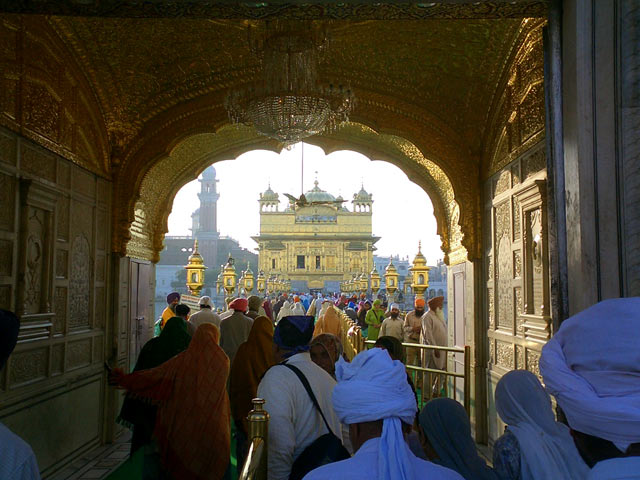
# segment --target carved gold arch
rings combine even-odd
[[[184,184],[197,177],[202,170],[212,163],[237,157],[250,150],[261,149],[279,152],[282,147],[274,142],[257,135],[251,128],[226,126],[213,133],[195,134],[185,139],[173,148],[170,153],[157,161],[144,175],[133,211],[133,220],[129,229],[129,238],[126,244],[126,255],[158,262],[167,228],[167,221],[175,195]],[[308,142],[322,148],[327,153],[347,149],[359,152],[372,159],[387,161],[396,165],[415,183],[423,188],[432,201],[446,262],[465,260],[468,253],[462,244],[463,234],[459,224],[460,210],[451,181],[440,167],[422,155],[419,149],[409,141],[394,135],[378,133],[362,124],[350,123],[342,126],[333,133],[314,137]]]

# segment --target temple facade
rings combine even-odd
[[[277,274],[290,279],[294,290],[312,290],[339,291],[340,281],[351,279],[354,274],[369,273],[373,267],[374,244],[381,238],[372,235],[372,195],[366,192],[364,187],[353,197],[351,210],[344,206],[345,201],[341,196],[336,197],[320,188],[316,179],[314,188],[308,191],[298,200],[291,199],[284,210],[280,211],[279,195],[269,188],[259,197],[260,213],[260,234],[252,238],[258,243],[259,257],[259,267],[268,277]]]

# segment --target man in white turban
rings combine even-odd
[[[336,367],[336,376],[338,383],[334,389],[332,399],[334,410],[341,422],[349,425],[350,438],[356,453],[352,458],[319,467],[308,474],[304,480],[318,480],[343,478],[353,480],[397,480],[432,479],[463,480],[457,473],[418,458],[411,452],[402,433],[410,429],[417,412],[415,397],[408,383],[404,365],[400,362],[392,359],[385,350],[374,348],[358,354],[350,364],[340,359]]]
[[[547,390],[554,396],[567,418],[576,445],[585,462],[592,468],[587,479],[640,479],[640,297],[605,300],[564,321],[556,334],[543,348],[540,363],[540,368]]]

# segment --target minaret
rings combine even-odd
[[[201,191],[198,195],[200,201],[200,205],[198,219],[198,228],[197,235],[199,239],[208,238],[216,238],[220,235],[217,230],[217,201],[219,197],[217,190],[216,170],[211,166],[204,170],[202,177],[199,181],[201,184]]]

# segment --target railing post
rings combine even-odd
[[[250,445],[254,438],[261,438],[264,442],[263,454],[261,460],[257,473],[257,478],[260,480],[267,480],[267,466],[268,444],[268,432],[269,414],[262,408],[266,401],[261,398],[255,398],[252,400],[253,408],[249,413],[247,418],[248,422],[248,441]]]
[[[466,345],[464,348],[464,406],[467,413],[469,417],[471,415],[470,406],[470,401],[471,395],[470,389],[471,379],[470,350],[470,346]]]

